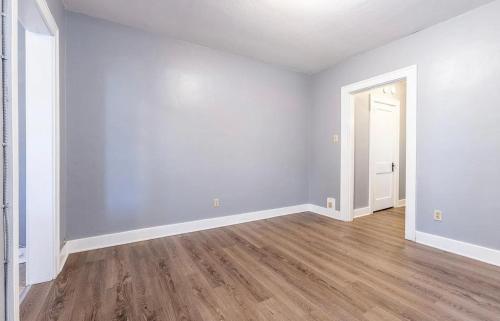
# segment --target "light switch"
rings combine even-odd
[[[338,144],[339,142],[339,135],[337,134],[336,133],[333,137],[333,142],[334,144]]]

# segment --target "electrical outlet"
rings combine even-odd
[[[220,207],[220,200],[218,198],[214,198],[216,199],[213,199],[213,207],[216,208]]]
[[[437,221],[442,221],[443,217],[443,215],[442,211],[438,210],[435,210],[434,213],[434,220]]]
[[[333,198],[327,198],[327,208],[332,209],[335,207],[335,199]]]

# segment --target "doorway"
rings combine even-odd
[[[18,186],[17,206],[14,206],[14,216],[18,216],[18,241],[19,247],[14,249],[19,255],[19,267],[15,279],[19,280],[19,297],[21,301],[31,285],[53,280],[57,274],[59,267],[60,242],[59,237],[59,78],[59,56],[58,29],[45,0],[25,0],[19,2],[18,23],[18,45],[17,49],[18,65],[18,106],[17,110],[18,120],[13,131],[17,133],[19,148],[13,155],[13,160],[18,166],[18,172],[14,174],[14,186]]]
[[[406,164],[405,160],[406,148],[406,83],[404,79],[396,82],[362,91],[354,94],[354,141],[354,218],[365,216],[384,209],[403,207],[405,202],[405,178]]]
[[[404,122],[406,130],[406,149],[404,153],[406,162],[405,175],[405,239],[415,241],[416,205],[416,119],[417,97],[417,66],[412,66],[401,69],[342,87],[341,96],[341,191],[340,195],[341,201],[341,219],[345,221],[352,221],[355,216],[354,205],[355,189],[354,191],[355,178],[355,95],[360,92],[383,86],[400,81],[405,81],[406,101],[406,110]],[[380,163],[378,169],[374,169],[374,165],[370,166],[370,176],[373,180],[374,173],[378,171],[382,174],[392,172],[392,166],[396,170],[398,163],[393,164],[385,160]],[[385,176],[382,180],[386,182],[385,186],[392,187],[387,181],[394,178],[394,174]],[[386,202],[381,207],[386,206],[389,201],[382,193],[380,198]],[[387,107],[386,100],[378,98],[378,103]],[[370,204],[374,203],[373,191],[369,191],[371,196]],[[395,192],[392,197],[394,203]],[[392,185],[393,191],[397,188]]]

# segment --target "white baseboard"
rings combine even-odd
[[[60,250],[60,252],[58,264],[58,272],[59,274],[62,270],[67,259],[69,255],[68,250],[68,243],[66,242]]]
[[[422,244],[437,248],[442,250],[477,260],[498,266],[500,266],[500,250],[488,248],[477,245],[443,237],[418,231],[416,233],[416,242]]]
[[[324,207],[313,204],[307,204],[306,206],[308,207],[308,211],[317,214],[329,217],[335,219],[340,220],[340,211],[336,211],[336,199],[334,198],[327,198],[327,204],[330,200],[334,202],[333,203],[331,208]]]
[[[97,236],[67,241],[60,252],[59,265],[59,271],[61,271],[66,261],[69,254],[120,245],[163,237],[182,234],[238,224],[270,218],[304,212],[312,212],[316,214],[323,215],[335,219],[340,219],[340,212],[332,209],[310,204],[294,206],[253,212],[201,220],[147,228]]]
[[[406,205],[406,200],[404,199],[402,199],[397,202],[397,207],[405,207]]]
[[[23,303],[24,300],[29,292],[31,288],[31,285],[27,285],[20,291],[19,296],[19,303]]]
[[[187,222],[161,226],[140,229],[85,238],[67,241],[64,248],[66,257],[69,254],[125,244],[147,240],[169,236],[193,232],[221,227],[286,215],[310,211],[311,207],[307,204],[295,206],[259,211],[227,216]],[[65,259],[62,257],[60,261],[64,263]]]
[[[69,254],[113,246],[170,236],[215,228],[232,225],[308,211],[334,219],[340,219],[340,212],[336,210],[323,207],[312,204],[305,204],[294,206],[274,209],[221,217],[141,229],[74,240],[67,241],[60,251],[59,266],[59,272],[63,267]],[[495,265],[500,266],[500,251],[435,235],[425,233],[416,231],[416,241],[422,244]],[[358,213],[365,212],[367,208],[359,209]]]
[[[308,207],[308,211],[317,214],[331,218],[339,220],[340,218],[340,212],[336,210],[335,209],[335,208],[332,209],[319,206],[312,204],[308,204],[307,207]]]
[[[354,218],[358,218],[369,215],[373,214],[370,207],[367,207],[363,208],[359,208],[354,210]]]

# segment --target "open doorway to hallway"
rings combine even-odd
[[[406,82],[404,79],[359,92],[354,93],[354,219],[384,210],[396,208],[404,208],[393,213],[404,213],[406,180]]]
[[[404,79],[406,84],[405,89],[406,93],[405,106],[405,168],[405,215],[404,219],[405,225],[405,239],[415,241],[416,237],[416,120],[417,98],[417,66],[413,65],[341,87],[341,165],[340,218],[345,221],[350,221],[354,220],[355,165],[355,95],[364,91],[394,83]],[[378,170],[382,174],[386,174],[396,170],[397,165],[390,159],[383,159],[376,170],[369,166],[372,174]],[[395,98],[374,96],[374,101],[382,109],[390,110],[385,105],[400,106],[400,102],[394,102]],[[393,197],[393,206],[397,206],[398,198],[394,197],[394,193],[385,193]],[[387,128],[383,125],[377,129],[383,134],[387,134]],[[393,127],[401,125],[393,116]],[[397,185],[399,180],[394,179],[396,175],[391,176]],[[394,153],[399,152],[398,148],[394,147]],[[394,192],[400,189],[392,186]],[[369,204],[373,202],[374,197],[371,197]],[[385,183],[389,181],[386,176]],[[368,194],[373,196],[370,190]],[[367,186],[370,189],[371,183]],[[396,146],[390,144],[386,146]],[[386,205],[379,208],[383,209]],[[382,146],[381,150],[386,147]]]

